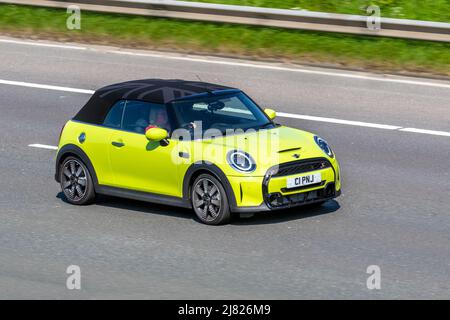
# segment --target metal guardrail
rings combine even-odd
[[[381,30],[370,30],[367,26],[367,16],[280,9],[230,5],[226,5],[192,2],[168,0],[36,0],[0,0],[0,3],[20,4],[60,8],[64,8],[70,5],[77,5],[83,10],[102,12],[173,18],[201,21],[231,23],[248,25],[278,27],[292,29],[320,31],[389,37],[435,41],[450,42],[450,23],[386,18],[380,18]]]

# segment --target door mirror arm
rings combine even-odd
[[[169,141],[166,137],[165,139],[160,140],[160,144],[163,148],[164,147],[169,145]]]

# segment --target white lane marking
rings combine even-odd
[[[411,132],[434,135],[446,136],[450,136],[450,132],[429,130],[425,129],[408,128],[404,128],[399,126],[379,124],[366,122],[356,121],[322,117],[303,115],[280,112],[276,112],[278,116],[282,117],[314,121],[331,123],[348,125],[366,127],[389,130],[396,130],[400,131]],[[0,84],[12,85],[19,86],[35,88],[71,92],[77,93],[92,94],[96,91],[93,90],[81,89],[65,87],[22,82],[5,80],[0,80]]]
[[[401,128],[403,129],[399,129],[399,131],[410,132],[425,134],[442,136],[446,136],[450,137],[450,132],[440,131],[428,130],[424,129],[410,128]]]
[[[248,63],[220,60],[214,60],[199,58],[174,56],[144,53],[140,53],[115,50],[109,50],[105,52],[117,54],[147,57],[176,60],[205,63],[226,65],[244,67],[248,67],[272,70],[293,72],[331,76],[349,78],[366,80],[386,82],[405,84],[428,86],[450,89],[450,84],[415,80],[401,79],[386,77],[369,76],[356,74],[347,73],[331,72],[297,68],[292,68],[268,65],[262,64]]]
[[[331,76],[357,79],[395,83],[427,86],[443,88],[450,88],[450,84],[444,83],[415,80],[403,79],[387,77],[378,77],[375,75],[371,75],[371,76],[358,74],[333,71],[334,72],[297,68],[293,68],[277,66],[259,63],[249,63],[233,61],[219,60],[215,60],[204,58],[173,56],[167,54],[145,53],[134,52],[118,50],[102,50],[93,48],[92,50],[98,52],[104,52],[125,55],[148,57],[186,61],[205,63],[227,65],[233,66],[257,68],[271,70],[284,71]],[[4,39],[0,39],[0,43],[9,43],[23,45],[38,46],[54,48],[78,50],[87,50],[91,48],[87,47],[70,45],[63,45],[50,43]]]
[[[403,128],[394,126],[388,126],[369,123],[360,123],[363,124],[368,124],[367,127],[381,128],[377,126],[384,126],[382,129],[394,130],[408,132],[424,134],[431,135],[446,136],[450,137],[450,132],[438,131],[421,129],[413,128]],[[30,144],[29,147],[41,148],[44,149],[57,150],[58,148],[57,146],[53,146],[40,144]],[[340,121],[340,122],[324,121],[325,122],[337,123],[344,124],[348,124],[355,121],[349,121],[336,119],[332,119]],[[311,120],[309,116],[302,116],[298,117],[294,117],[292,118],[300,119]],[[361,125],[357,124],[357,126],[364,126],[366,125]],[[311,117],[314,118],[319,118],[321,117]],[[321,118],[323,119],[330,119],[328,118]],[[314,121],[321,121],[319,120],[312,120]],[[347,122],[345,123],[341,122],[341,121]],[[388,127],[393,127],[389,129]]]
[[[364,123],[370,125],[366,127],[370,127],[381,128],[377,126],[385,126],[381,129],[395,130],[400,131],[417,133],[431,135],[446,136],[450,137],[450,132],[438,131],[421,129],[413,128],[404,128],[392,126],[387,126],[369,123]],[[29,147],[41,148],[42,149],[56,150],[59,148],[56,146],[47,145],[39,144],[30,144]],[[299,119],[311,120],[311,119],[302,118],[305,117],[303,116],[299,116],[301,117],[293,117]],[[335,120],[343,121],[348,122],[343,124],[349,124],[349,122],[355,122],[353,121],[348,121],[336,119],[332,119]],[[344,122],[331,122],[333,123],[342,123]],[[321,121],[319,120],[312,120],[314,121]],[[319,118],[321,117],[312,117],[315,118]],[[326,122],[330,122],[332,121],[323,121]],[[388,127],[392,127],[392,129],[390,128],[386,128]],[[321,118],[323,119],[328,119],[326,118]]]
[[[31,144],[27,146],[31,147],[45,149],[53,150],[57,150],[59,148],[56,146],[47,145],[41,144]]]
[[[446,136],[450,137],[450,132],[438,131],[421,129],[413,128],[403,128],[394,126],[381,125],[369,123],[365,123],[357,122],[362,124],[357,124],[357,126],[362,126],[393,130],[424,134],[431,135]],[[39,144],[30,144],[29,147],[41,148],[44,149],[56,150],[59,148],[56,146],[47,145]],[[336,119],[332,119],[340,122],[325,121],[323,122],[327,122],[343,124],[349,124],[355,121],[349,121]],[[298,117],[294,117],[292,118],[300,119],[311,120],[309,116],[302,116]],[[328,119],[330,118],[320,118],[322,119]],[[311,117],[314,118],[319,118],[321,117]],[[320,120],[312,120],[315,121],[322,121]],[[393,128],[387,128],[391,126]],[[384,126],[380,128],[379,126]],[[366,124],[368,125],[361,125]]]
[[[277,116],[289,118],[301,119],[306,120],[324,122],[332,123],[349,125],[367,127],[382,129],[391,130],[397,130],[403,127],[397,126],[380,124],[364,122],[338,119],[313,116],[293,114],[280,112],[277,112]]]
[[[14,81],[4,80],[0,79],[0,84],[1,84],[26,87],[42,89],[68,92],[81,93],[88,94],[92,94],[96,91],[90,90],[80,89],[67,87],[48,85],[33,83]]]
[[[45,47],[60,48],[64,49],[81,50],[87,50],[87,47],[76,46],[66,45],[55,44],[40,42],[23,41],[15,40],[4,39],[0,39],[1,44],[2,43],[7,43],[23,45],[38,46]]]
[[[359,122],[328,118],[317,117],[313,117],[300,115],[281,113],[276,114],[284,117],[308,120],[326,122],[332,123],[345,124],[383,129],[400,131],[417,133],[431,135],[446,136],[450,137],[450,132],[438,131],[421,129],[413,128],[404,128],[395,126],[383,125],[371,123]],[[57,150],[59,147],[55,146],[41,144],[30,144],[29,147],[32,147],[44,149]],[[326,119],[324,120],[318,120],[320,119]]]

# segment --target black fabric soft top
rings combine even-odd
[[[86,104],[73,119],[74,120],[96,124],[101,124],[112,105],[119,100],[125,99],[130,100],[138,100],[160,104],[165,104],[174,100],[194,95],[209,92],[233,89],[233,88],[204,82],[188,81],[175,79],[171,80],[159,79],[144,79],[131,81],[110,85],[97,90]]]

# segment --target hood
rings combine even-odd
[[[324,153],[317,145],[314,140],[314,134],[297,129],[281,126],[276,128],[265,130],[255,131],[248,133],[232,135],[207,140],[203,140],[202,144],[208,146],[209,152],[204,153],[204,159],[208,159],[214,153],[221,151],[222,155],[209,160],[215,163],[219,160],[226,158],[223,156],[232,150],[241,150],[246,152],[251,155],[257,164],[256,175],[264,175],[268,168],[281,163],[310,158],[325,157]],[[236,175],[237,172],[233,170],[230,174]]]

